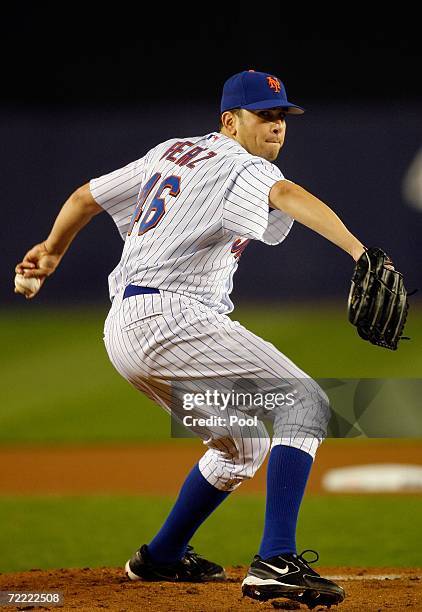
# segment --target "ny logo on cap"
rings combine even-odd
[[[280,83],[278,79],[274,77],[270,76],[268,76],[267,79],[269,86],[271,89],[275,90],[275,93],[279,93],[280,91]]]

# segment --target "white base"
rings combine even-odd
[[[418,465],[396,464],[385,464],[356,465],[328,470],[323,477],[322,484],[327,491],[334,492],[392,493],[401,492],[422,491],[422,466]]]

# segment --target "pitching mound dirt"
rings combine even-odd
[[[0,575],[0,590],[10,592],[56,591],[63,593],[63,605],[59,607],[48,605],[42,607],[26,604],[14,605],[3,609],[26,610],[32,609],[86,611],[104,609],[122,612],[131,612],[137,610],[147,610],[153,612],[178,612],[184,611],[207,612],[225,612],[240,610],[262,612],[278,609],[292,609],[284,599],[273,602],[259,603],[241,596],[240,584],[246,568],[236,567],[228,570],[228,581],[224,583],[206,584],[134,583],[127,580],[121,569],[107,568],[60,569],[47,571],[33,570],[28,572]],[[354,611],[365,611],[376,612],[388,609],[397,612],[404,610],[422,610],[422,569],[374,568],[361,570],[348,568],[319,568],[322,574],[336,579],[346,590],[347,598],[338,608],[339,612]],[[327,610],[318,606],[314,611]],[[302,611],[308,609],[301,606]]]

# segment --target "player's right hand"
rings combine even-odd
[[[35,277],[40,279],[42,284],[44,282],[45,278],[53,274],[60,262],[62,256],[57,254],[51,253],[47,250],[44,242],[35,245],[26,253],[22,261],[16,265],[15,270],[16,274],[21,274],[27,278]]]

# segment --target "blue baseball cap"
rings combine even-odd
[[[304,109],[288,101],[286,91],[282,82],[276,77],[270,74],[251,70],[238,73],[230,77],[224,84],[221,102],[221,113],[227,110],[242,108],[249,110],[260,110],[281,107],[286,108],[287,114],[304,114]]]

